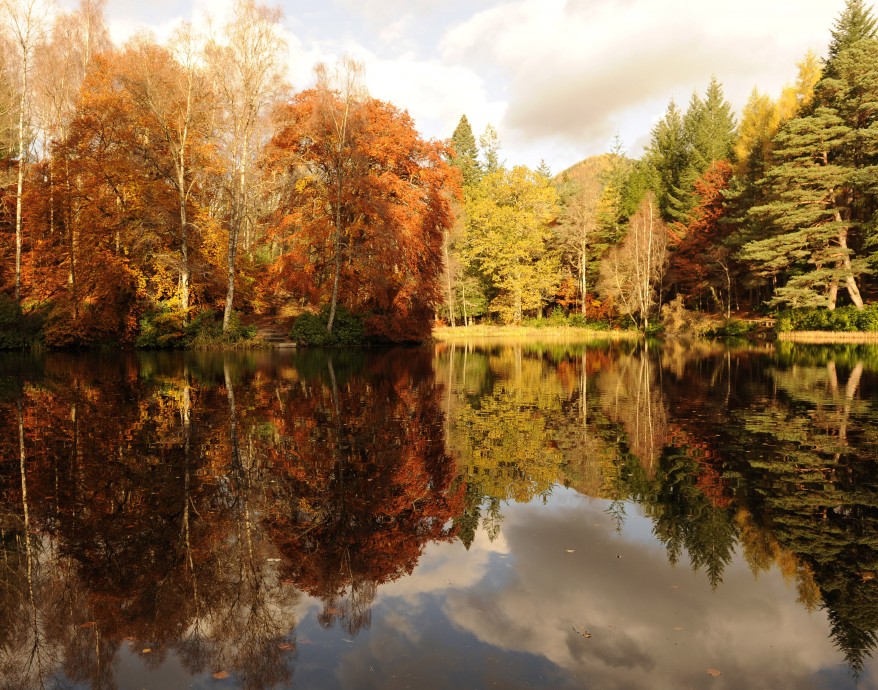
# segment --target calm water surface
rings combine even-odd
[[[101,689],[236,688],[366,689],[615,688],[874,688],[878,677],[878,348],[657,346],[496,341],[387,351],[221,354],[150,354],[0,357],[0,687]]]

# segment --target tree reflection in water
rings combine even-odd
[[[45,369],[29,369],[23,381],[2,390],[3,426],[17,431],[3,437],[0,587],[0,675],[6,688],[45,687],[62,678],[94,688],[115,688],[114,659],[124,645],[155,668],[173,651],[191,674],[230,672],[245,689],[289,685],[295,651],[295,605],[302,590],[324,599],[323,623],[339,619],[350,633],[366,626],[377,586],[412,571],[427,541],[452,538],[450,526],[462,490],[449,491],[456,472],[444,453],[442,416],[427,352],[391,366],[379,358],[361,372],[352,366],[336,375],[330,359],[327,376],[309,376],[307,360],[301,368],[261,369],[239,358],[139,358],[110,363],[73,358],[48,359]]]
[[[878,619],[878,354],[867,348],[751,348],[503,343],[486,347],[462,344],[390,352],[302,352],[286,358],[265,354],[7,358],[0,365],[0,631],[1,687],[116,687],[119,655],[136,654],[147,668],[160,667],[172,654],[191,675],[229,672],[243,688],[289,686],[296,661],[296,607],[305,593],[322,601],[319,624],[353,635],[369,627],[379,587],[412,573],[430,543],[458,540],[469,549],[482,532],[490,541],[502,536],[504,504],[548,497],[558,483],[606,500],[621,526],[632,501],[639,503],[672,564],[686,559],[717,590],[737,549],[755,574],[776,567],[796,588],[802,606],[827,609],[831,636],[856,674],[875,649]]]

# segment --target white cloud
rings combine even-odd
[[[653,541],[641,542],[624,531],[620,538],[610,538],[603,502],[588,500],[547,515],[545,507],[530,505],[508,512],[503,528],[515,558],[510,575],[487,580],[466,591],[451,591],[444,608],[451,622],[484,643],[509,652],[522,652],[546,658],[575,677],[589,679],[589,684],[603,688],[687,687],[706,677],[706,668],[719,668],[734,687],[760,687],[770,677],[778,687],[812,687],[812,678],[825,669],[836,668],[843,660],[827,638],[829,626],[824,613],[810,614],[795,601],[795,593],[776,570],[760,576],[758,588],[741,558],[726,569],[720,591],[712,592],[704,573],[693,573],[683,562],[675,568],[669,565],[664,550]],[[629,524],[645,518],[629,517]]]
[[[754,85],[773,96],[795,76],[795,64],[809,48],[824,53],[833,19],[843,8],[843,0],[739,0],[733,4],[722,0],[619,0],[611,3],[592,0],[328,0],[317,4],[301,0],[283,0],[290,51],[290,80],[296,89],[311,85],[313,64],[349,53],[365,62],[367,84],[374,95],[409,111],[421,133],[429,137],[448,137],[462,113],[467,115],[478,134],[490,122],[498,128],[507,162],[535,165],[544,157],[556,171],[586,156],[606,150],[617,132],[631,153],[638,154],[671,97],[685,105],[693,89],[703,91],[713,74],[723,83],[727,98],[740,109]],[[160,0],[145,5],[128,0],[116,0],[108,5],[114,39],[122,42],[148,23],[161,41],[169,35],[183,13],[202,29],[209,13],[218,27],[232,0],[195,0],[190,5]]]
[[[795,64],[809,48],[821,52],[828,38],[828,28],[839,8],[822,0],[805,0],[796,3],[741,0],[737,3],[637,0],[615,3],[596,3],[583,0],[520,0],[495,4],[447,32],[441,46],[445,61],[482,72],[495,71],[505,84],[508,107],[499,131],[515,148],[546,144],[550,149],[573,148],[575,159],[605,149],[608,141],[635,114],[645,132],[672,96],[685,104],[693,88],[702,92],[713,74],[724,84],[726,95],[736,107],[742,106],[754,84],[774,95],[795,74]],[[651,103],[652,117],[644,122],[643,104]]]

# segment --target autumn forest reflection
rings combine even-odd
[[[754,575],[779,571],[804,610],[826,612],[828,640],[841,652],[851,678],[863,674],[878,640],[878,351],[861,346],[836,349],[770,346],[533,343],[503,341],[381,351],[218,354],[141,353],[126,355],[4,357],[0,362],[0,550],[0,688],[66,687],[121,688],[119,658],[136,657],[147,674],[174,659],[190,677],[226,679],[242,688],[297,687],[302,602],[317,601],[316,623],[352,644],[369,631],[381,589],[412,575],[429,549],[459,545],[462,560],[477,542],[503,540],[504,518],[517,504],[550,503],[560,486],[600,501],[619,531],[639,512],[670,563],[692,571],[720,597],[727,569],[740,556]]]

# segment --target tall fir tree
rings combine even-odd
[[[687,112],[687,119],[692,130],[687,132],[692,149],[691,163],[699,178],[715,161],[732,160],[734,153],[734,144],[736,136],[736,123],[731,106],[724,96],[721,84],[714,77],[710,81],[703,100],[699,100],[699,105],[691,117]]]
[[[683,116],[673,99],[669,104],[664,117],[653,127],[651,141],[646,152],[646,158],[650,166],[655,170],[658,204],[664,219],[671,220],[682,220],[686,213],[684,196],[681,186],[684,174],[689,165],[689,153]]]
[[[460,170],[464,186],[469,187],[477,184],[481,176],[481,168],[478,158],[478,147],[470,124],[465,114],[462,116],[450,139],[454,150],[454,155],[450,161],[451,164]]]
[[[861,40],[875,38],[878,26],[870,8],[866,7],[864,0],[847,0],[845,8],[836,20],[831,31],[831,39],[824,74],[830,77],[837,76],[836,61],[841,53]]]
[[[720,83],[713,77],[702,99],[696,91],[692,95],[685,115],[681,115],[675,104],[671,103],[665,116],[653,130],[651,143],[647,152],[648,160],[655,169],[660,182],[657,191],[662,215],[667,220],[687,224],[696,201],[694,187],[696,182],[715,161],[733,159],[736,134],[736,122],[730,105],[724,96]]]

